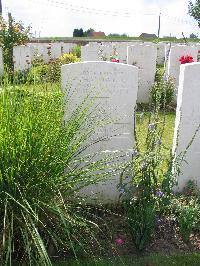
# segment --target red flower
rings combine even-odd
[[[179,60],[181,64],[191,63],[194,62],[193,57],[189,55],[185,56],[182,56]]]
[[[115,62],[119,63],[119,60],[117,59],[112,59],[111,62]]]

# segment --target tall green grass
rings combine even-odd
[[[64,113],[63,96],[58,87],[52,91],[45,90],[37,91],[14,87],[2,88],[0,95],[0,261],[1,265],[14,265],[15,261],[21,265],[51,265],[51,248],[57,252],[71,250],[76,257],[76,246],[84,247],[83,243],[87,234],[92,235],[91,230],[97,225],[86,219],[82,211],[83,207],[82,201],[75,194],[79,189],[108,177],[112,171],[108,171],[108,158],[104,158],[98,161],[92,160],[92,155],[86,158],[82,155],[86,147],[91,144],[87,141],[96,127],[98,123],[88,115],[91,102],[86,98],[64,123],[63,119]],[[83,164],[84,160],[88,162]]]

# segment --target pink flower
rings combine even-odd
[[[119,246],[123,245],[125,243],[124,239],[120,238],[116,238],[118,239],[115,239],[115,244]]]

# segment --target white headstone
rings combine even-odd
[[[101,44],[97,43],[95,44],[94,43],[84,46],[81,47],[81,60],[82,62],[87,61],[110,61],[111,59],[111,57],[117,58],[118,59],[120,63],[127,63],[127,47],[129,43],[105,43]]]
[[[51,43],[49,44],[50,50],[49,48],[50,54],[50,58],[54,60],[60,58],[62,54],[62,43]]]
[[[173,149],[177,157],[181,153],[185,151],[190,142],[194,136],[196,131],[200,125],[200,63],[188,63],[190,64],[181,65],[180,69],[179,90],[178,88],[177,106],[174,137],[173,145]],[[200,129],[196,135],[193,141],[186,154],[185,160],[182,164],[181,169],[181,173],[178,179],[178,189],[182,190],[183,188],[189,180],[196,180],[199,187],[200,185]]]
[[[27,44],[32,47],[33,47],[34,51],[34,56],[38,56],[42,58],[46,64],[47,63],[50,61],[50,55],[49,51],[48,47],[49,49],[49,44],[45,43],[34,43],[30,44]]]
[[[31,67],[31,63],[33,58],[34,51],[33,47],[28,47],[30,46],[21,45],[23,46],[16,46],[13,48],[13,52],[14,70],[17,71],[21,71],[29,69]]]
[[[104,152],[111,154],[116,151],[121,153],[124,155],[132,150],[134,146],[134,109],[136,104],[138,84],[138,71],[137,67],[125,65],[120,63],[102,62],[81,62],[83,63],[78,63],[63,65],[61,69],[62,77],[62,88],[65,94],[68,95],[72,94],[70,98],[70,105],[65,113],[65,119],[67,119],[76,107],[82,102],[85,97],[89,94],[91,98],[96,97],[95,104],[97,104],[97,108],[95,113],[99,118],[99,123],[101,123],[102,117],[106,116],[108,120],[115,120],[112,124],[98,129],[92,137],[93,140],[103,136],[109,138],[91,147],[87,152],[104,154]],[[119,182],[119,176],[115,176],[106,182],[105,182],[92,186],[85,190],[83,194],[107,203],[111,201],[116,203],[119,199],[119,192],[117,189],[117,185]],[[130,159],[130,157],[125,157],[125,161]]]
[[[71,53],[74,47],[76,47],[76,44],[72,43],[62,43],[62,49],[61,47],[62,51],[61,49],[62,53],[62,54]]]
[[[139,84],[137,102],[140,103],[148,103],[150,98],[150,90],[153,84],[155,79],[156,69],[157,49],[155,45],[147,45],[141,44],[143,45],[133,45],[128,47],[127,50],[127,61],[129,65],[134,65],[138,67],[139,69]]]
[[[168,61],[166,67],[166,75],[173,78],[175,83],[176,87],[178,87],[179,78],[180,68],[181,63],[179,61],[182,56],[186,56],[188,55],[193,57],[194,62],[198,62],[197,61],[198,48],[195,46],[179,45],[175,45],[177,46],[172,46],[170,49]]]

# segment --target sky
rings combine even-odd
[[[158,28],[158,20],[160,12],[161,14],[161,27],[160,36],[172,36],[181,37],[182,31],[187,38],[192,33],[200,36],[200,31],[195,20],[188,15],[188,0],[102,0],[98,1],[94,0],[12,0],[2,0],[3,10],[3,15],[6,19],[6,13],[11,12],[16,21],[21,21],[26,25],[31,25],[33,34],[42,37],[56,37],[72,36],[74,28],[82,28],[85,30],[92,28],[96,31],[102,31],[106,34],[113,33],[117,33],[121,34],[125,33],[130,36],[138,36],[142,33],[153,33],[157,34]]]

